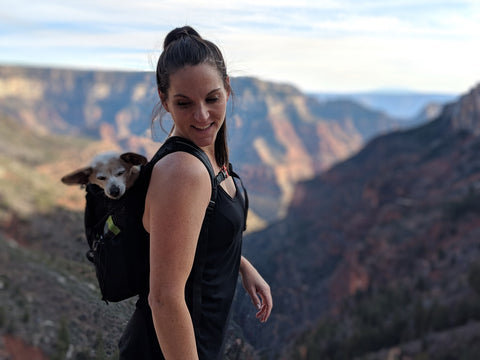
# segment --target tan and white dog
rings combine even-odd
[[[84,185],[92,183],[97,185],[104,189],[105,195],[112,199],[119,199],[125,192],[129,188],[133,185],[139,174],[140,170],[140,166],[147,163],[147,159],[142,155],[130,152],[121,154],[114,152],[105,152],[94,157],[88,167],[81,168],[62,177],[61,181],[65,184],[70,185],[75,185],[77,184]]]

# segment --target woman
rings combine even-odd
[[[206,168],[199,159],[186,152],[176,152],[163,157],[154,167],[146,200],[143,222],[146,229],[150,234],[150,292],[147,300],[141,298],[137,304],[137,308],[120,341],[120,359],[200,359],[211,360],[221,358],[223,342],[238,275],[240,272],[243,285],[257,308],[257,318],[262,322],[268,320],[272,307],[272,299],[269,287],[256,270],[240,253],[244,217],[243,212],[243,202],[231,176],[221,183],[217,196],[213,222],[213,229],[209,227],[209,253],[203,255],[195,251],[212,188],[210,176]],[[163,51],[158,61],[156,75],[161,107],[171,115],[174,124],[169,136],[177,136],[190,140],[206,153],[216,174],[228,163],[228,156],[226,122],[226,108],[231,89],[223,57],[216,45],[204,39],[191,27],[173,29],[165,38]],[[202,279],[193,285],[190,276],[199,256],[205,256]],[[190,286],[200,286],[202,295],[200,300],[193,295]],[[192,318],[191,314],[192,306],[201,306],[200,316]]]

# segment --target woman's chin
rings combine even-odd
[[[202,128],[196,128],[192,127],[192,131],[190,132],[191,138],[191,139],[197,146],[202,147],[208,146],[214,143],[218,132],[218,130],[213,123],[212,125],[206,128],[200,129]]]

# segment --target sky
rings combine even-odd
[[[0,0],[0,64],[30,65],[82,69],[153,71],[165,36],[172,28],[185,25],[193,26],[202,36],[216,43],[222,50],[231,76],[253,76],[264,80],[291,84],[306,92],[352,92],[376,90],[433,92],[455,94],[464,93],[480,83],[480,0],[429,1],[425,0],[214,0],[203,1],[199,0]]]

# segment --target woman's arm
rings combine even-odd
[[[242,256],[240,266],[240,272],[242,280],[242,283],[245,289],[250,296],[254,305],[258,311],[256,317],[262,322],[266,322],[272,312],[273,302],[270,287],[250,262]]]
[[[185,285],[192,267],[197,243],[204,215],[210,199],[211,185],[209,176],[203,164],[190,154],[179,152],[167,156],[158,162],[154,168],[147,196],[144,218],[145,227],[150,233],[150,287],[149,300],[156,332],[162,351],[166,359],[198,359],[192,321],[185,300]]]

